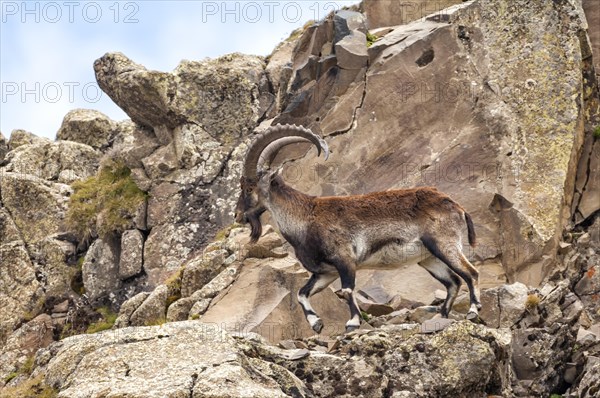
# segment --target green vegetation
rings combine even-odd
[[[242,226],[241,225],[236,223],[234,223],[230,225],[225,227],[217,232],[214,237],[213,242],[222,241],[226,239],[229,235],[232,229],[238,228]]]
[[[379,38],[379,37],[369,32],[368,31],[366,35],[367,37],[367,47],[371,47]]]
[[[369,321],[371,317],[371,315],[364,311],[361,311],[361,318],[366,321]]]
[[[70,199],[69,208],[66,219],[68,226],[78,234],[82,240],[93,236],[106,236],[112,233],[121,233],[132,225],[132,220],[139,207],[148,197],[147,193],[138,188],[131,176],[131,170],[120,162],[110,161],[101,167],[97,175],[82,181],[77,181],[72,185],[74,192]]]
[[[559,394],[553,394],[549,397],[552,398],[563,398],[563,395]]]
[[[70,286],[73,291],[79,295],[85,294],[85,287],[83,283],[82,270],[83,264],[85,257],[83,256],[78,259],[75,267],[71,270]]]
[[[27,359],[25,363],[17,370],[13,372],[9,373],[9,375],[4,379],[5,383],[9,382],[15,378],[22,375],[27,375],[28,377],[32,373],[34,365],[34,353],[27,358]]]
[[[106,330],[111,329],[115,322],[118,315],[110,310],[108,307],[101,307],[96,310],[103,318],[97,322],[90,324],[87,329],[85,333],[92,334],[97,333]]]
[[[600,139],[600,126],[599,126],[597,127],[596,127],[593,133],[594,138],[599,139]]]
[[[0,398],[56,398],[58,395],[58,391],[44,383],[42,374],[32,379],[29,379],[15,387],[4,387],[0,392]]]

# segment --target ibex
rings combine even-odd
[[[462,253],[461,232],[466,223],[470,245],[474,247],[476,239],[472,219],[466,211],[449,197],[433,188],[402,189],[352,196],[316,197],[304,194],[286,185],[278,172],[269,170],[271,163],[281,148],[292,143],[311,142],[317,147],[319,156],[323,151],[326,160],[329,155],[328,145],[324,140],[306,128],[290,125],[276,125],[259,135],[248,150],[241,179],[241,192],[236,209],[236,222],[251,224],[251,241],[255,243],[262,234],[261,215],[268,209],[284,238],[292,245],[299,261],[312,275],[299,292],[298,300],[314,332],[320,333],[324,324],[310,304],[309,297],[323,290],[339,277],[341,281],[342,295],[348,302],[351,318],[346,324],[346,332],[360,327],[360,312],[354,293],[356,271],[360,269],[389,269],[416,262],[447,288],[447,296],[440,309],[441,315],[447,318],[459,290],[462,278],[468,286],[471,303],[467,319],[476,318],[480,307],[478,283],[478,272]]]

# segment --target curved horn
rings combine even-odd
[[[261,170],[266,168],[270,168],[270,166],[281,149],[286,146],[298,143],[311,143],[311,141],[301,137],[285,137],[272,142],[265,148],[260,156],[257,166],[257,170]]]
[[[248,151],[245,162],[243,175],[247,178],[255,178],[257,174],[257,168],[259,164],[270,163],[274,158],[279,150],[285,146],[294,143],[306,141],[312,142],[316,146],[318,151],[319,156],[322,149],[327,160],[329,154],[328,144],[320,137],[315,134],[310,130],[301,126],[289,125],[278,125],[269,128],[258,137],[251,146]]]

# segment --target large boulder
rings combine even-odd
[[[46,383],[58,389],[61,397],[69,398],[94,396],[163,397],[264,397],[304,396],[302,383],[283,367],[267,362],[259,358],[246,356],[235,339],[211,325],[191,321],[175,323],[154,327],[129,328],[106,332],[92,336],[79,336],[66,339],[48,348],[40,357],[40,366],[45,360],[44,371]]]
[[[145,299],[131,315],[129,320],[130,326],[142,326],[160,324],[164,323],[166,316],[166,305],[168,289],[165,285],[160,285]]]
[[[68,201],[68,197],[73,190],[67,185],[49,182],[28,174],[7,172],[0,175],[0,192],[3,205],[11,215],[17,227],[21,232],[23,240],[30,245],[56,234],[67,232],[64,223],[64,219]]]
[[[151,155],[160,145],[157,138],[151,129],[140,126],[128,120],[118,123],[117,132],[110,153],[112,157],[120,160],[131,169],[142,168],[142,159]]]
[[[313,195],[356,194],[398,188],[432,185],[447,193],[464,206],[474,219],[479,245],[466,253],[474,260],[495,263],[500,259],[509,283],[517,281],[533,286],[539,285],[555,257],[558,234],[567,223],[570,215],[579,153],[583,144],[585,111],[579,97],[592,86],[581,77],[586,72],[579,35],[585,24],[580,10],[569,3],[535,3],[494,2],[482,0],[454,7],[448,18],[416,21],[385,35],[395,39],[380,45],[374,44],[369,51],[371,62],[366,74],[329,73],[293,93],[289,107],[274,122],[304,124],[327,136],[333,154],[327,163],[316,159],[312,150],[299,161],[285,163],[283,174],[295,188]],[[307,147],[296,147],[282,152],[278,159],[303,157]],[[547,60],[543,54],[560,53],[567,56]],[[575,19],[569,24],[561,23],[563,15]],[[544,40],[552,35],[557,40]]]
[[[438,334],[420,334],[414,330],[401,327],[367,331],[351,334],[337,340],[329,349],[328,353],[318,350],[313,351],[296,361],[285,360],[281,352],[250,341],[250,352],[261,352],[262,356],[290,370],[304,382],[312,395],[316,397],[354,397],[358,396],[381,397],[438,397],[459,396],[470,397],[492,395],[510,396],[510,368],[507,360],[510,354],[510,334],[506,331],[495,331],[466,322],[453,324]]]
[[[92,243],[85,256],[82,266],[82,274],[85,291],[90,300],[93,301],[103,298],[114,300],[116,292],[120,285],[119,276],[119,243],[111,239],[98,239]]]
[[[87,145],[69,141],[57,141],[22,145],[13,150],[6,155],[6,162],[5,171],[10,172],[33,175],[43,179],[69,184],[76,180],[86,178],[94,175],[99,165],[100,153]]]
[[[281,259],[247,259],[229,292],[211,305],[207,312],[200,318],[202,322],[217,324],[229,331],[256,332],[272,342],[311,336],[315,333],[310,327],[296,298],[298,290],[308,281],[308,275],[292,257]],[[313,306],[325,323],[324,334],[341,334],[349,317],[347,304],[336,296],[331,289],[326,289],[311,299]]]
[[[88,145],[98,150],[104,149],[111,145],[113,139],[116,132],[117,124],[101,112],[95,110],[81,109],[75,109],[67,113],[64,118],[57,134],[57,140],[64,140],[73,141]]]
[[[2,310],[0,314],[0,342],[2,347],[15,326],[27,315],[31,316],[40,310],[38,300],[43,298],[43,288],[36,278],[34,266],[29,257],[26,246],[16,225],[5,208],[0,207],[0,234],[2,238],[0,242],[0,306]]]
[[[49,143],[51,141],[46,138],[39,137],[32,133],[21,129],[17,129],[12,131],[8,142],[8,146],[11,151],[19,147],[24,145],[37,144]]]
[[[139,274],[142,270],[143,260],[143,250],[144,238],[142,234],[139,230],[128,230],[123,233],[121,237],[121,248],[119,264],[119,279],[124,280]]]
[[[260,103],[261,94],[268,94],[268,85],[264,72],[264,61],[259,57],[234,54],[221,57],[217,59],[198,62],[184,61],[171,73],[150,71],[119,53],[108,53],[95,62],[94,67],[99,85],[135,122],[155,130],[162,144],[167,144],[173,137],[169,131],[185,123],[197,124],[205,129],[213,138],[230,143],[253,129],[266,110]]]

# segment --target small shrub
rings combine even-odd
[[[97,175],[84,180],[73,183],[74,192],[70,199],[66,220],[68,226],[79,235],[82,240],[94,236],[105,236],[111,233],[121,233],[132,225],[132,220],[139,207],[148,197],[147,193],[138,188],[131,176],[131,170],[119,162],[110,161],[101,167]]]
[[[167,287],[167,295],[166,308],[167,308],[176,301],[181,298],[181,290],[182,278],[184,270],[184,267],[183,267],[169,277],[164,283]]]
[[[87,334],[92,334],[100,332],[106,330],[111,329],[115,322],[118,315],[110,310],[108,307],[101,307],[96,310],[103,318],[97,322],[93,323],[89,325],[86,331]]]
[[[594,131],[593,134],[594,138],[599,139],[600,139],[600,126],[597,126]]]
[[[72,290],[76,293],[81,296],[81,295],[85,294],[85,287],[83,283],[82,267],[85,257],[83,256],[78,259],[75,267],[72,270],[70,280],[70,286]]]
[[[369,320],[371,317],[371,315],[364,311],[361,311],[361,318],[365,321],[369,321]]]
[[[236,223],[230,225],[223,228],[216,233],[214,238],[213,241],[214,242],[222,241],[226,239],[229,235],[232,229],[238,228],[242,226],[241,225]]]
[[[28,377],[32,373],[34,365],[34,354],[33,354],[29,356],[24,364],[20,366],[20,368],[14,372],[9,373],[9,375],[4,379],[5,383],[7,383],[19,376],[23,375],[27,375]]]
[[[371,47],[379,38],[379,37],[369,32],[368,31],[366,35],[367,37],[367,47]]]
[[[528,310],[531,310],[535,308],[539,305],[540,301],[540,297],[536,294],[529,294],[526,299],[525,306]]]

